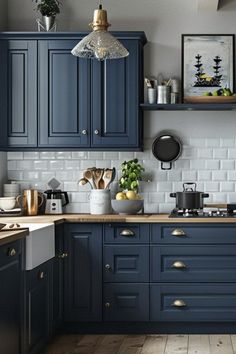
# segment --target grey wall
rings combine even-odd
[[[182,181],[191,180],[198,180],[199,187],[212,193],[210,201],[229,201],[236,200],[236,167],[235,163],[236,153],[236,112],[144,112],[144,123],[145,149],[143,153],[134,154],[116,153],[105,154],[99,153],[52,153],[8,155],[9,165],[9,177],[20,180],[23,185],[39,185],[46,182],[51,176],[55,175],[64,183],[64,187],[71,193],[71,197],[75,207],[74,211],[85,210],[83,205],[80,209],[76,209],[76,201],[87,203],[86,195],[81,193],[76,183],[84,168],[94,165],[107,167],[118,166],[123,160],[137,156],[145,166],[147,171],[151,172],[154,181],[150,184],[143,186],[147,204],[151,211],[168,211],[172,206],[171,201],[168,196],[171,191],[181,188]],[[236,0],[221,0],[222,8],[217,12],[197,12],[197,0],[103,0],[103,6],[108,10],[109,20],[112,24],[111,30],[145,30],[149,42],[145,48],[145,74],[156,76],[161,73],[165,76],[180,77],[181,73],[181,33],[235,33]],[[162,130],[170,130],[179,135],[184,144],[184,152],[182,158],[174,165],[175,169],[168,173],[161,171],[159,163],[153,160],[150,147],[153,138]],[[93,11],[99,1],[91,0],[61,0],[62,4],[61,14],[58,18],[58,30],[72,31],[87,30],[92,17]],[[8,0],[8,30],[23,30],[27,31],[36,30],[36,21],[37,14],[34,10],[35,4],[30,0]],[[74,171],[72,176],[70,169]]]
[[[4,152],[0,152],[0,196],[2,192],[2,183],[4,183],[6,181],[7,177],[7,168],[6,153]],[[7,29],[7,0],[0,0],[0,31],[6,31]]]

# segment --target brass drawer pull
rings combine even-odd
[[[105,267],[106,270],[109,271],[111,270],[111,265],[110,264],[106,264]]]
[[[125,229],[120,232],[120,236],[134,236],[135,234],[132,230],[128,229]]]
[[[179,307],[186,307],[187,305],[184,300],[178,299],[174,301],[171,305],[172,306],[181,308]]]
[[[16,255],[16,250],[13,248],[9,250],[8,254],[11,258],[12,257]]]
[[[111,306],[112,305],[108,302],[106,302],[105,305],[106,308],[110,308]]]
[[[186,232],[185,234],[184,230],[180,229],[174,229],[171,233],[172,237],[173,236],[179,237],[186,236]]]
[[[58,257],[59,258],[63,259],[68,257],[68,253],[61,253],[63,254],[59,254]]]
[[[187,267],[185,263],[181,261],[175,261],[172,265],[171,267],[173,268],[180,269],[186,269]]]

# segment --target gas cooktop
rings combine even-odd
[[[195,210],[185,209],[173,209],[169,216],[169,218],[215,218],[213,217],[222,218],[236,218],[236,211],[234,210],[215,208],[212,209],[206,208],[202,209]]]

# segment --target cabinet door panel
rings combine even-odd
[[[102,301],[102,225],[94,224],[81,224],[79,225],[65,225],[65,249],[68,253],[68,257],[65,261],[65,321],[101,321]]]
[[[149,321],[149,285],[140,283],[141,284],[120,284],[122,283],[115,284],[109,283],[111,284],[104,284],[104,321],[130,321],[128,322],[137,321]]]
[[[92,111],[92,146],[97,147],[109,147],[113,148],[118,147],[126,148],[131,147],[138,147],[140,142],[139,138],[141,126],[140,124],[139,95],[139,56],[139,43],[136,41],[123,40],[122,42],[129,51],[129,57],[115,60],[108,60],[103,62],[95,61],[92,62],[92,90],[93,94]],[[97,129],[98,133],[94,134]]]
[[[11,147],[32,147],[37,146],[37,41],[10,40],[1,43],[1,56],[5,62],[4,66],[5,70],[2,77],[4,85],[5,93],[1,94],[2,100],[5,96],[6,101],[1,103],[5,106],[4,115],[3,115],[5,122],[2,132],[5,135],[1,144]]]
[[[149,245],[105,245],[104,248],[104,278],[103,276],[105,282],[149,282]]]
[[[71,50],[77,42],[72,40],[62,41],[52,41],[39,41],[40,90],[39,113],[40,120],[39,133],[39,146],[60,147],[87,146],[89,143],[89,136],[88,131],[89,127],[90,77],[90,64],[88,60],[82,60],[75,57],[71,54]],[[86,130],[88,134],[82,134],[82,130]]]

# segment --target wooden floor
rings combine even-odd
[[[236,335],[87,335],[83,336],[77,335],[65,335],[55,339],[55,340],[47,349],[43,354],[236,354]]]

